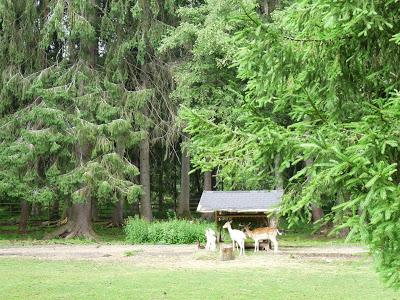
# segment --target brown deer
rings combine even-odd
[[[257,228],[253,230],[250,230],[248,226],[244,226],[245,230],[248,237],[252,238],[255,242],[255,248],[254,252],[258,252],[259,250],[259,242],[263,240],[269,240],[273,243],[274,247],[274,252],[277,253],[278,251],[278,243],[276,237],[279,233],[280,236],[281,234],[277,228],[271,227],[265,227]]]

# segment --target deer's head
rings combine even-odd
[[[246,225],[245,224],[244,229],[247,235],[249,235],[251,233],[250,226],[249,228],[250,223]]]
[[[227,221],[223,226],[224,229],[226,229],[230,227],[231,227],[231,225],[232,221]]]

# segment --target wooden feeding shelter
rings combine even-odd
[[[204,191],[201,197],[197,208],[197,212],[204,213],[214,213],[216,225],[218,230],[217,235],[220,242],[222,224],[224,221],[233,220],[234,222],[239,220],[247,222],[249,221],[261,224],[268,225],[268,219],[267,214],[278,210],[283,194],[283,190],[262,190],[260,191]]]

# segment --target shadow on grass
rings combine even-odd
[[[7,225],[3,226],[0,226],[0,245],[28,245],[63,244],[95,244],[99,243],[82,238],[75,238],[67,240],[60,238],[45,240],[44,237],[47,233],[54,231],[57,227],[49,227],[29,226],[26,232],[19,232],[17,225]],[[106,223],[95,223],[93,226],[95,231],[100,237],[100,243],[111,244],[117,244],[125,243],[125,236],[122,228],[110,228],[106,226]]]

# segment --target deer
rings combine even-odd
[[[244,226],[247,235],[255,241],[255,247],[254,252],[258,252],[259,250],[259,241],[268,239],[273,243],[274,247],[274,253],[278,253],[278,243],[276,237],[279,233],[280,236],[281,234],[277,228],[271,227],[263,227],[252,230],[249,229],[249,226]]]
[[[209,251],[215,251],[216,249],[216,235],[214,231],[210,228],[209,227],[206,231],[206,240],[207,240],[206,244],[205,249]]]
[[[232,229],[231,225],[232,221],[227,221],[223,226],[224,229],[228,229],[232,242],[233,246],[233,251],[235,248],[235,241],[240,248],[240,255],[244,254],[244,242],[246,237],[244,233],[242,231],[234,229]]]

